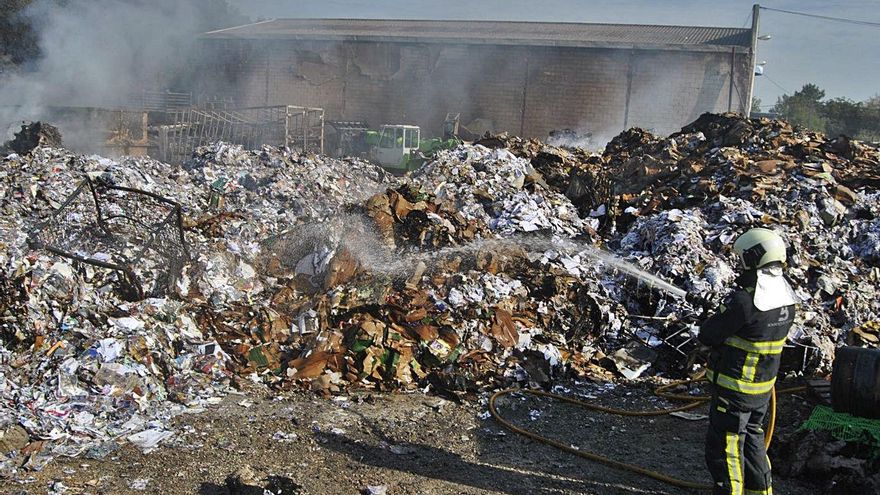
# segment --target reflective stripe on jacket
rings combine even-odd
[[[767,311],[760,311],[754,305],[752,291],[747,288],[733,293],[700,328],[699,340],[713,349],[710,360],[707,376],[716,386],[739,395],[749,396],[763,400],[769,393],[775,382],[779,367],[782,350],[795,316],[795,306],[787,306]]]

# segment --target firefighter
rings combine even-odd
[[[699,340],[711,349],[707,377],[714,384],[709,416],[709,428],[706,441],[706,463],[714,481],[714,493],[732,495],[772,494],[771,468],[764,444],[765,434],[762,428],[779,367],[782,349],[795,316],[796,295],[783,274],[786,252],[783,239],[770,229],[754,228],[741,235],[734,243],[733,250],[742,263],[742,273],[736,280],[736,288],[700,327]]]

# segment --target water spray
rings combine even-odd
[[[686,300],[688,296],[686,291],[622,258],[589,244],[565,239],[553,239],[546,237],[531,237],[517,236],[500,239],[486,239],[476,240],[463,245],[446,247],[429,251],[419,250],[402,254],[391,253],[390,248],[381,242],[364,218],[351,216],[344,219],[349,235],[344,235],[340,242],[364,265],[372,271],[394,276],[402,276],[420,262],[429,265],[438,260],[451,255],[475,256],[480,250],[516,247],[530,253],[538,253],[552,250],[583,258],[588,258],[619,271],[642,282],[651,287],[664,292],[678,299]]]
[[[650,287],[663,291],[681,300],[685,300],[688,295],[686,291],[664,280],[656,275],[639,268],[634,264],[626,261],[610,253],[606,252],[594,247],[591,247],[577,253],[580,255],[585,255],[611,266],[620,271],[641,281]]]

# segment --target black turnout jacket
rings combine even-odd
[[[754,295],[757,276],[756,271],[748,271],[737,279],[738,288],[726,298],[714,314],[700,326],[699,341],[712,348],[707,376],[716,387],[718,393],[729,398],[741,407],[747,409],[762,406],[769,398],[770,392],[774,385],[779,368],[781,355],[789,330],[795,318],[796,305],[785,306],[767,311],[761,311],[754,305]]]

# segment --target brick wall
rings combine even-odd
[[[545,137],[550,130],[568,128],[593,131],[598,137],[611,137],[626,127],[639,126],[661,133],[673,132],[705,111],[742,111],[749,98],[749,55],[718,52],[660,51],[538,47],[507,47],[454,45],[292,41],[255,42],[243,41],[207,41],[201,90],[233,98],[246,106],[290,104],[325,108],[327,120],[365,120],[375,127],[388,122],[421,125],[424,136],[439,135],[446,112],[461,112],[461,122],[532,137]],[[734,92],[730,92],[731,64],[735,67]]]

